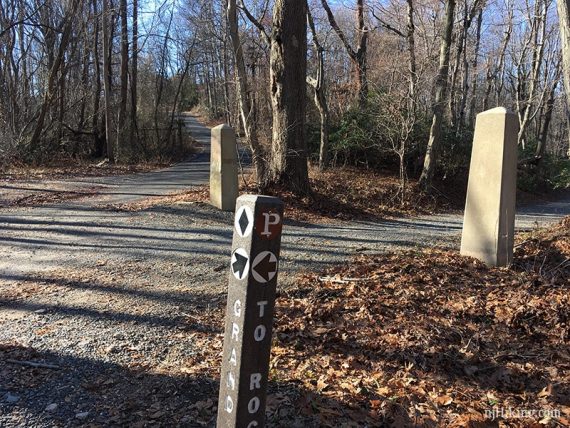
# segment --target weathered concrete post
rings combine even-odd
[[[272,329],[283,214],[283,203],[278,198],[253,195],[243,195],[237,199],[228,292],[217,423],[218,428],[236,427],[251,428],[264,426],[266,397]]]
[[[236,139],[234,129],[225,124],[212,128],[211,133],[210,185],[210,200],[212,205],[224,211],[232,211],[235,206],[235,202],[238,195],[238,175],[237,160]]]
[[[491,266],[506,266],[512,262],[513,254],[516,190],[518,121],[516,115],[501,107],[499,107],[477,114],[470,167],[461,246],[461,254],[477,258]]]

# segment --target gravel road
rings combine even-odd
[[[157,368],[175,366],[200,351],[191,338],[195,332],[220,333],[218,321],[205,325],[192,321],[194,315],[223,307],[232,233],[232,214],[220,212],[206,204],[186,203],[154,207],[138,212],[118,212],[103,208],[105,204],[132,201],[150,196],[161,195],[207,183],[209,167],[209,131],[192,117],[186,117],[186,126],[203,146],[203,152],[194,159],[160,171],[129,176],[57,182],[74,188],[97,187],[99,195],[47,206],[0,209],[0,347],[5,359],[0,359],[0,426],[60,426],[132,424],[138,413],[128,407],[135,394],[149,394],[149,406],[159,401],[162,411],[184,408],[208,395],[215,399],[217,386],[214,379],[161,377]],[[341,222],[330,224],[314,224],[286,221],[283,234],[280,287],[289,288],[298,272],[320,270],[330,265],[349,260],[357,253],[439,246],[458,246],[462,223],[461,214],[441,215],[392,219],[379,222]],[[570,214],[570,197],[561,201],[520,208],[517,218],[517,229],[546,225]],[[30,369],[5,362],[14,353],[34,360],[61,366],[64,370],[32,369],[39,371],[31,384],[19,381]],[[100,383],[111,375],[115,396],[105,395]],[[205,426],[189,416],[184,426]],[[137,379],[132,367],[144,367],[146,372]],[[138,409],[146,416],[150,409]],[[125,413],[134,419],[120,419]]]

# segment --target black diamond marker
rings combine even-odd
[[[249,221],[245,210],[243,210],[238,222],[241,229],[241,235],[244,235],[247,228],[249,224]]]

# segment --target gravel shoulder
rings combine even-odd
[[[208,182],[209,131],[189,116],[188,125],[205,150],[192,161],[152,173],[129,176],[82,180],[72,185],[98,187],[100,194],[50,205],[0,209],[0,425],[9,427],[91,426],[171,426],[173,420],[184,426],[210,426],[209,412],[217,396],[216,377],[195,377],[192,370],[200,356],[202,337],[222,334],[220,312],[224,305],[232,235],[232,213],[222,213],[203,203],[179,203],[168,206],[157,206],[137,212],[119,212],[105,209],[103,205],[170,193]],[[344,222],[321,224],[285,221],[279,284],[282,294],[294,285],[295,276],[304,271],[319,271],[333,264],[349,261],[353,255],[433,246],[458,247],[463,217],[456,214],[393,219],[380,222]],[[570,198],[521,209],[517,218],[518,230],[546,225],[570,214]],[[41,362],[59,367],[55,369],[24,366],[7,360]],[[216,362],[201,362],[216,366]]]

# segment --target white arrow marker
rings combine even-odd
[[[268,251],[263,251],[256,256],[252,264],[252,271],[253,277],[257,282],[262,283],[266,283],[270,281],[274,278],[277,272],[277,257],[272,252]]]

